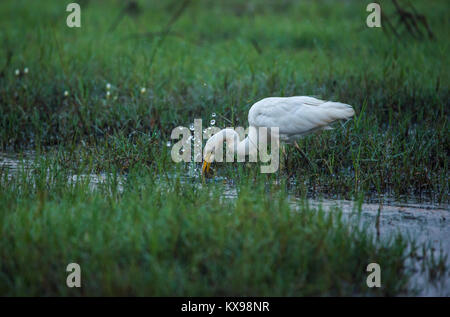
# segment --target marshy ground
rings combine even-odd
[[[425,17],[432,37],[421,23],[416,34],[397,21],[396,9],[392,1],[379,2],[396,32],[388,28],[367,28],[365,5],[357,1],[169,1],[165,2],[79,1],[82,11],[82,28],[67,28],[65,4],[49,1],[1,1],[0,6],[0,182],[0,295],[261,295],[284,296],[321,295],[450,295],[448,164],[449,140],[448,1],[413,1],[414,9]],[[219,163],[213,178],[203,181],[197,163],[174,163],[170,156],[170,133],[176,126],[188,126],[197,118],[220,127],[245,126],[250,105],[266,96],[310,95],[351,104],[357,113],[354,119],[329,131],[303,139],[299,144],[306,156],[289,146],[280,172],[268,175],[260,174],[259,164]],[[73,261],[82,266],[83,288],[71,289],[66,286],[66,266]],[[373,261],[381,265],[382,288],[368,288],[366,266]],[[408,12],[413,12],[407,2],[399,1]]]

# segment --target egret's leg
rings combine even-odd
[[[311,167],[316,171],[316,167],[309,159],[304,152],[299,146],[297,143],[297,141],[294,141],[294,144],[295,146],[306,160],[307,160]]]
[[[295,169],[291,169],[291,171],[290,172],[288,168],[286,168],[287,164],[288,154],[287,156],[286,149],[286,145],[283,144],[283,162],[285,163],[285,167],[288,181],[292,176],[294,173],[295,175]]]
[[[286,144],[282,143],[280,145],[282,154],[281,156],[279,169],[280,169],[281,172],[285,167],[286,150],[285,145]]]

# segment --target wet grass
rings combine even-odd
[[[69,172],[51,160],[41,159],[36,170],[19,172],[12,178],[3,177],[0,183],[0,293],[4,295],[88,295],[243,296],[361,295],[366,296],[413,294],[417,291],[410,283],[411,269],[405,266],[405,261],[413,259],[422,250],[398,235],[378,241],[365,226],[358,226],[358,210],[354,215],[355,222],[344,221],[339,210],[329,213],[311,208],[301,202],[295,206],[289,205],[285,190],[280,190],[280,185],[270,185],[262,175],[257,176],[256,186],[250,179],[236,184],[238,199],[225,199],[221,184],[210,183],[201,185],[196,180],[181,182],[179,178],[162,179],[141,167],[131,170],[123,184],[123,192],[118,190],[118,179],[112,175],[94,191],[86,180],[68,183]],[[82,289],[70,289],[65,284],[67,263],[78,262],[82,268]],[[366,266],[372,262],[380,264],[382,271],[382,288],[368,288]],[[423,271],[445,274],[446,269],[440,257],[432,253],[423,262]]]
[[[121,9],[121,1],[111,5],[88,1],[83,6],[83,26],[79,29],[64,27],[66,12],[52,1],[45,1],[41,4],[7,1],[1,4],[3,49],[0,53],[5,62],[0,80],[0,148],[16,150],[27,147],[79,144],[82,140],[90,146],[103,146],[106,139],[127,136],[125,143],[134,143],[133,134],[143,134],[161,141],[156,147],[168,141],[172,129],[178,125],[188,126],[197,117],[208,123],[212,112],[218,113],[217,126],[247,126],[247,112],[252,103],[266,96],[314,95],[324,99],[343,101],[356,107],[357,116],[345,128],[302,141],[308,159],[293,150],[289,152],[288,175],[299,183],[308,182],[307,190],[314,193],[319,187],[324,192],[353,195],[360,192],[401,196],[422,196],[438,201],[448,201],[448,99],[448,22],[444,14],[448,6],[445,0],[428,5],[419,1],[415,7],[427,16],[436,40],[415,40],[404,33],[401,41],[381,30],[364,28],[365,8],[357,4],[309,3],[285,2],[286,10],[276,9],[276,4],[212,3],[193,1],[168,25],[179,8],[177,3],[163,5],[155,2],[141,2],[136,14],[126,14],[111,32],[111,26]],[[159,151],[155,149],[146,161],[159,160]],[[140,153],[128,159],[130,164],[140,160]],[[390,3],[384,3],[386,13],[393,10]],[[111,83],[110,96],[107,95],[106,83]],[[29,13],[43,11],[44,16]],[[17,68],[22,75],[14,75]]]
[[[122,1],[82,1],[82,28],[73,30],[65,26],[65,4],[49,1],[1,1],[0,6],[0,149],[17,152],[34,148],[42,164],[33,175],[20,174],[9,181],[5,170],[1,170],[0,213],[1,235],[0,294],[20,294],[253,295],[395,295],[414,292],[405,286],[410,275],[403,266],[409,243],[393,236],[390,242],[376,242],[370,234],[342,223],[339,217],[311,211],[306,205],[294,214],[284,200],[287,187],[302,196],[319,195],[357,199],[386,196],[448,203],[449,95],[447,1],[414,1],[416,8],[426,16],[436,39],[414,39],[400,28],[401,40],[381,29],[365,28],[366,7],[358,2],[235,1],[217,2],[204,1],[174,2],[138,1],[138,10],[124,10]],[[199,167],[173,163],[166,143],[176,125],[188,126],[197,117],[208,123],[215,112],[216,127],[247,126],[247,111],[252,104],[266,96],[312,95],[353,105],[357,116],[343,126],[301,140],[306,157],[293,148],[288,148],[283,170],[274,175],[260,175],[257,164],[216,164],[216,173],[237,184],[240,195],[236,202],[222,201],[213,183],[202,187],[176,182],[177,176]],[[68,175],[103,172],[129,175],[123,195],[115,189],[89,192],[87,184],[67,185]],[[65,264],[74,260],[90,264],[82,291],[77,293],[65,288]],[[369,291],[365,285],[365,266],[373,260],[383,267],[384,288]],[[444,271],[442,262],[426,257],[432,272]],[[386,13],[394,12],[390,1],[381,3]],[[274,181],[285,185],[263,188]]]

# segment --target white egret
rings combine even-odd
[[[215,149],[222,146],[225,140],[228,148],[241,156],[248,155],[257,151],[257,144],[258,128],[263,127],[268,128],[268,133],[273,133],[269,128],[278,127],[279,133],[279,140],[285,143],[294,144],[298,147],[296,141],[300,138],[314,131],[332,129],[329,125],[335,121],[343,119],[349,119],[355,114],[354,109],[350,105],[338,102],[320,100],[316,98],[307,96],[295,96],[291,97],[273,97],[265,98],[255,103],[250,109],[248,115],[249,129],[248,136],[240,142],[238,133],[232,129],[224,129],[213,135],[206,143],[203,154],[204,161],[202,169],[202,173],[208,172],[215,157]]]

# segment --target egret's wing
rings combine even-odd
[[[312,97],[301,96],[295,97],[276,97],[266,98],[254,104],[250,109],[248,118],[250,126],[261,127],[278,127],[281,134],[293,135],[307,133],[309,131],[324,127],[336,120],[343,119],[348,119],[354,115],[354,111],[352,107],[343,103],[320,100]]]

